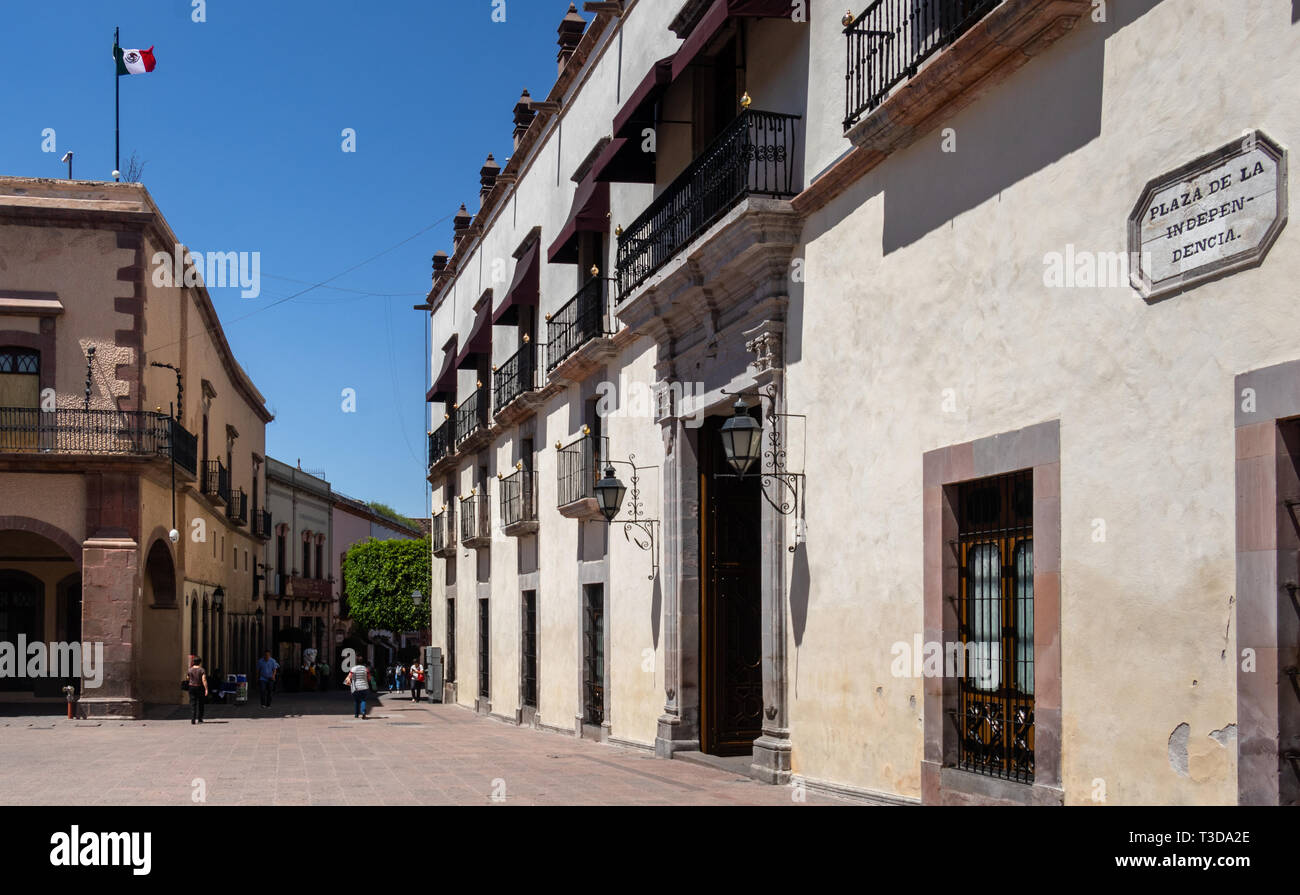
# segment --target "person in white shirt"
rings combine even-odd
[[[425,670],[423,665],[418,660],[410,666],[409,673],[412,699],[415,703],[421,701],[421,693],[424,687],[425,681]]]
[[[344,682],[351,690],[354,700],[354,718],[366,719],[367,703],[371,693],[371,677],[368,667],[363,663],[358,663],[351,668]]]

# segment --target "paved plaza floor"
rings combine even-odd
[[[220,805],[801,805],[839,803],[785,786],[765,785],[738,774],[685,761],[657,759],[649,752],[580,740],[559,734],[515,727],[459,707],[413,702],[404,694],[387,695],[366,721],[354,720],[348,693],[277,694],[270,709],[259,706],[255,692],[248,705],[209,705],[203,725],[191,725],[188,706],[151,708],[143,721],[69,721],[52,706],[6,706],[0,716],[0,804],[123,805],[215,804]]]

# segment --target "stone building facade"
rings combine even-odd
[[[138,184],[0,178],[0,604],[0,642],[102,644],[104,662],[98,687],[81,680],[80,707],[87,717],[139,716],[143,703],[180,702],[179,682],[191,654],[200,654],[211,673],[249,672],[260,641],[257,561],[271,524],[265,509],[265,426],[272,418],[261,395],[231,352],[206,289],[153,276],[185,251],[147,191]],[[0,680],[5,698],[61,698],[68,675],[41,674]]]
[[[1296,803],[1300,796],[1300,599],[1296,598],[1300,353],[1290,325],[1300,254],[1288,217],[1287,150],[1300,136],[1300,19],[1290,1],[880,0],[849,12],[826,1],[633,0],[570,11],[559,28],[559,78],[543,100],[525,93],[514,108],[514,149],[484,163],[477,211],[457,214],[451,252],[434,256],[429,452],[434,518],[433,640],[448,654],[447,698],[504,720],[674,755],[739,756],[754,776],[882,803]],[[601,487],[616,479],[627,491],[612,525],[601,512]],[[751,463],[733,463],[726,439],[758,429]]]
[[[267,467],[268,506],[275,521],[271,538],[265,546],[268,629],[282,663],[301,660],[301,647],[315,649],[318,654],[332,652],[331,635],[337,613],[333,533],[333,496],[330,483],[322,478],[269,457]],[[279,631],[291,628],[301,629],[308,641],[293,647],[278,640]]]

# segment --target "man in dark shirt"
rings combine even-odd
[[[202,666],[200,657],[194,656],[192,660],[192,664],[187,673],[187,680],[192,710],[191,724],[203,723],[204,706],[208,693],[208,685],[205,670]]]

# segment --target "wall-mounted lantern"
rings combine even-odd
[[[649,579],[653,580],[657,577],[659,566],[656,545],[659,520],[642,517],[644,510],[639,491],[639,471],[660,468],[656,466],[636,466],[634,454],[630,454],[628,461],[605,460],[604,478],[595,483],[594,488],[598,505],[608,523],[614,524],[629,490],[616,475],[614,465],[631,467],[631,499],[629,509],[631,517],[623,520],[625,538],[640,548],[651,552],[652,570]],[[633,529],[641,532],[645,538],[632,536]]]
[[[803,472],[789,472],[786,467],[786,446],[783,440],[780,421],[793,418],[807,420],[805,415],[776,412],[777,390],[774,384],[761,391],[723,394],[737,397],[734,416],[722,425],[721,436],[725,458],[736,472],[736,476],[722,475],[718,477],[743,479],[762,458],[761,468],[757,470],[764,499],[779,513],[797,517],[795,544],[787,548],[794,553],[796,546],[804,541],[806,508],[803,499],[805,476]],[[756,396],[766,408],[763,415],[767,423],[767,430],[749,414],[749,409],[743,400],[744,396]],[[771,492],[779,486],[787,493],[774,497]],[[767,440],[766,449],[763,444],[764,434]]]

